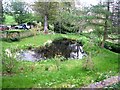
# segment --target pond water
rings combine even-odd
[[[70,58],[71,59],[81,59],[85,56],[87,56],[87,55],[84,51],[82,47],[82,44],[81,43],[74,40],[63,38],[58,40],[53,41],[50,43],[44,42],[47,44],[43,47],[35,48],[31,50],[26,50],[17,52],[17,59],[22,60],[31,61],[33,62],[47,59],[48,58],[54,58],[56,54],[57,55],[60,55],[66,58],[66,59]]]
[[[39,53],[39,57],[37,54],[38,53],[34,53],[36,52],[31,50],[26,50],[24,51],[20,51],[16,53],[16,56],[18,60],[20,60],[25,61],[23,60],[28,61],[32,61],[33,62],[43,60],[46,58],[44,57],[43,59]]]

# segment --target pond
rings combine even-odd
[[[33,61],[31,62],[37,61],[44,60],[48,58],[53,58],[57,55],[62,56],[67,59],[69,58],[72,59],[81,59],[85,56],[87,56],[87,55],[84,51],[82,47],[83,47],[82,43],[78,41],[71,39],[63,38],[59,38],[55,40],[52,40],[54,41],[49,40],[43,44],[45,45],[37,48],[30,48],[32,49],[17,52],[17,58],[20,60]]]

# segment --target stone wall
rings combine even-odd
[[[9,32],[11,33],[4,32],[0,32],[0,39],[6,39],[19,38],[23,38],[31,36],[35,35],[34,34],[33,32],[29,31],[17,32],[18,31],[14,32]],[[35,34],[40,34],[38,32]]]

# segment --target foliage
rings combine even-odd
[[[35,28],[33,28],[29,30],[18,29],[6,30],[1,32],[2,36],[3,34],[3,38],[1,38],[1,40],[8,41],[8,42],[19,41],[24,38],[31,37],[35,34],[38,35],[41,33],[36,33],[39,31],[33,32],[34,30],[33,29]],[[35,37],[35,36],[34,35],[34,37]]]
[[[49,24],[49,28],[48,26],[49,30],[54,31],[54,25],[53,24]]]
[[[85,23],[86,19],[84,17],[85,12],[83,10],[79,10],[75,9],[74,4],[75,3],[69,2],[62,2],[61,4],[60,2],[59,11],[59,15],[56,17],[58,17],[57,20],[54,25],[55,25],[54,31],[58,33],[81,33],[86,26],[86,21]]]
[[[91,58],[94,63],[95,70],[91,71],[83,70],[82,67],[82,61],[80,60],[65,60],[63,59],[57,64],[54,59],[43,60],[39,62],[28,62],[26,61],[22,62],[18,62],[17,67],[18,69],[14,72],[16,73],[11,75],[13,76],[3,75],[2,77],[3,81],[2,82],[2,88],[32,88],[30,87],[37,88],[47,88],[45,87],[52,88],[60,88],[64,87],[71,88],[79,88],[86,85],[90,84],[93,79],[94,81],[99,77],[101,73],[109,72],[111,71],[112,75],[117,75],[118,73],[118,54],[115,53],[105,49],[101,49],[101,48],[95,46],[91,48],[91,44],[90,43],[85,45],[90,47],[88,49],[89,51],[93,50],[97,52],[100,48],[100,52],[92,56]],[[52,35],[52,34],[44,36],[44,34],[42,34],[35,37],[36,38],[30,37],[22,39],[20,42],[13,42],[9,43],[4,41],[1,42],[3,43],[2,48],[4,47],[4,49],[10,48],[11,44],[13,46],[18,46],[21,50],[21,48],[25,48],[24,45],[26,45],[26,47],[33,46],[33,47],[42,46],[44,42],[51,39],[52,40],[59,37],[65,37],[73,39],[73,38],[76,39],[81,38],[86,41],[85,42],[90,40],[84,36],[80,36],[72,34],[58,34]],[[54,68],[56,68],[56,64],[61,69],[57,70]],[[34,43],[36,42],[33,40],[38,40],[39,42]],[[48,70],[44,70],[47,68],[48,68]],[[98,73],[99,71],[99,74],[95,74]],[[102,78],[104,76],[103,74]]]
[[[37,1],[39,2],[35,2],[34,6],[33,4],[34,12],[35,10],[37,14],[44,18],[44,32],[48,30],[48,24],[49,26],[48,21],[49,19],[51,22],[55,20],[57,12],[58,4],[58,2],[51,2],[47,1],[49,2],[45,2]]]
[[[6,73],[10,74],[15,73],[16,73],[17,66],[18,62],[16,60],[14,56],[15,55],[13,51],[13,48],[9,49],[6,49],[6,50],[2,52],[2,72],[3,74]]]
[[[91,53],[89,53],[89,54],[86,59],[86,61],[85,59],[82,63],[84,71],[85,70],[92,70],[90,71],[94,70],[94,62],[93,64]]]
[[[12,29],[14,30],[6,30],[2,32],[5,36],[6,34],[6,37],[4,38],[2,38],[2,40],[10,42],[13,41],[19,41],[20,39],[20,33],[25,31],[23,30],[16,30]]]
[[[91,7],[88,11],[88,14],[87,19],[88,25],[90,25],[95,26],[96,30],[95,32],[98,36],[99,37],[103,39],[101,45],[101,47],[104,47],[104,43],[107,37],[108,33],[108,31],[110,31],[112,27],[112,25],[111,21],[109,17],[111,15],[110,8],[110,2],[104,2],[108,4],[107,5],[101,4],[96,5]],[[97,29],[96,27],[97,25]]]
[[[17,87],[21,87],[25,88],[34,87],[39,88],[50,87],[48,88],[52,87],[54,88],[66,87],[70,88],[71,87],[83,87],[81,86],[89,84],[91,80],[94,80],[99,76],[95,74],[98,72],[94,71],[90,72],[91,71],[85,71],[82,69],[82,65],[81,60],[69,60],[62,62],[60,62],[60,67],[59,71],[55,69],[56,64],[55,64],[54,60],[52,60],[48,59],[50,60],[45,60],[38,62],[32,63],[34,62],[22,62],[24,63],[22,72],[15,75],[12,75],[15,77],[3,76],[3,87],[10,87],[8,88]],[[117,70],[114,68],[114,69],[111,67],[106,68],[106,70],[101,68],[102,66],[102,65],[106,64],[104,65],[108,64],[108,61],[106,62],[102,62],[100,65],[101,67],[97,67],[100,69],[98,70],[100,74],[99,75],[107,70],[113,69],[112,70],[112,71]],[[98,57],[98,60],[94,59],[92,60],[99,61],[101,60],[99,58],[102,56]],[[11,80],[9,81],[8,82],[8,77]],[[21,65],[21,63],[19,67],[23,67]],[[114,67],[114,64],[111,64],[113,67]],[[31,70],[34,66],[34,68],[31,72]],[[113,62],[115,62],[114,59]],[[45,69],[48,68],[48,70]],[[114,72],[113,75],[115,75]],[[19,82],[16,81],[20,80],[19,81]],[[101,59],[104,60],[106,59]],[[52,69],[54,68],[55,70]],[[11,82],[12,84],[9,83]],[[110,65],[110,61],[109,63]],[[24,79],[24,83],[23,81]],[[100,70],[102,71],[99,71]],[[16,82],[18,83],[15,83]]]
[[[94,43],[94,45],[97,45],[98,46],[100,45],[101,41],[100,37],[98,37],[98,35],[96,35],[95,33],[98,33],[96,30],[92,32],[89,33],[83,33],[82,35],[84,35],[85,37],[87,37],[88,40],[87,40],[87,42],[91,42],[91,43]],[[96,32],[95,31],[96,31]]]
[[[94,31],[92,33],[96,34],[98,37],[98,38],[102,39],[101,38],[103,34],[103,27],[98,26],[100,27],[96,26]]]
[[[3,9],[3,3],[2,5],[3,1],[4,0],[1,0],[0,3],[0,24],[4,24],[3,23],[5,19]]]
[[[111,28],[111,24],[110,20],[106,20],[106,15],[110,15],[110,12],[106,11],[105,6],[103,5],[98,5],[91,7],[89,12],[86,15],[86,13],[79,10],[74,11],[72,4],[67,2],[60,4],[64,6],[61,6],[58,10],[57,4],[52,2],[36,2],[35,5],[35,11],[37,11],[40,16],[35,18],[40,22],[41,16],[43,17],[46,15],[48,19],[48,23],[53,24],[54,21],[58,26],[56,25],[55,27],[58,32],[63,33],[73,33],[78,32],[86,27],[86,18],[87,16],[88,25],[96,26],[95,27],[95,31],[88,33],[88,37],[86,37],[83,33],[82,35],[76,34],[49,34],[45,36],[45,34],[41,34],[34,36],[36,37],[31,37],[23,38],[21,41],[17,42],[10,42],[0,41],[0,43],[2,42],[3,53],[2,60],[3,73],[2,80],[3,78],[2,85],[3,83],[2,88],[75,88],[79,88],[83,86],[85,86],[91,83],[91,81],[96,82],[103,80],[110,77],[111,76],[118,75],[118,67],[119,69],[118,62],[118,55],[120,54],[115,53],[103,48],[98,47],[99,40],[103,37],[104,27],[105,26],[104,22],[107,21],[109,27],[110,26]],[[74,60],[69,59],[67,60],[59,55],[56,55],[55,58],[47,59],[48,60],[43,60],[39,62],[26,62],[28,61],[19,62],[14,58],[14,54],[20,49],[28,49],[36,47],[43,46],[43,42],[44,43],[49,40],[54,40],[59,38],[63,38],[64,37],[72,39],[75,39],[81,42],[82,42],[84,51],[87,52],[88,56],[87,58],[80,60]],[[14,8],[18,7],[16,11],[11,13],[15,15],[16,19],[19,18],[17,21],[18,21],[18,23],[31,21],[33,21],[28,18],[32,18],[32,14],[26,12],[23,2],[18,4],[18,2],[13,3]],[[106,44],[109,46],[118,47],[118,45]],[[11,49],[10,46],[14,46],[12,47],[19,46],[15,49]],[[7,55],[3,52],[7,49]],[[59,11],[60,15],[56,15],[58,11]],[[9,74],[13,74],[11,76],[7,75]],[[19,21],[20,19],[24,19],[21,21]],[[57,18],[56,22],[55,18]],[[49,28],[53,29],[52,27]],[[11,32],[13,31],[8,31]]]
[[[92,56],[97,55],[95,54],[99,53],[100,49],[99,49],[97,40],[96,39],[93,34],[91,35],[89,34],[90,37],[85,37],[88,35],[80,37],[78,40],[81,42],[82,42],[84,51],[88,54],[91,53]],[[92,37],[91,38],[91,36],[92,36]],[[88,55],[88,57],[89,57],[89,56]]]
[[[5,15],[5,20],[4,24],[8,25],[12,25],[17,23],[16,22],[13,16],[6,14]]]
[[[5,5],[6,3],[8,4],[4,6],[6,7],[4,9],[6,10],[4,10],[6,14],[14,17],[15,21],[19,24],[20,24],[33,21],[34,19],[33,15],[29,12],[29,10],[28,6],[29,8],[28,4],[24,3],[26,2],[20,2],[22,1],[18,0],[14,2],[12,1],[10,1],[10,3],[6,2]]]
[[[35,5],[34,3],[33,8],[36,12],[38,14],[43,17],[44,17],[46,14],[49,20],[53,18],[54,17],[55,17],[57,11],[57,7],[58,3],[56,2],[43,2],[37,1],[39,2],[35,2]]]
[[[58,71],[60,68],[60,55],[56,55],[54,59],[55,59],[55,64],[57,68]]]
[[[20,19],[21,17],[22,23],[25,23],[32,22],[36,19],[35,16],[31,13],[26,13],[22,15],[22,17],[19,16]]]
[[[110,72],[98,73],[100,72],[96,73],[97,77],[98,78],[95,78],[94,82],[98,82],[111,77],[114,73],[115,72],[109,71]]]
[[[53,59],[55,62],[55,64],[57,68],[57,70],[60,70],[62,68],[60,66],[62,62],[60,62],[65,60],[65,57],[64,57],[60,55],[56,55]]]
[[[112,13],[110,17],[112,20],[112,25],[115,27],[119,27],[119,22],[118,18],[120,17],[119,15],[120,11],[119,12],[120,5],[119,7],[120,1],[119,0],[118,1],[114,1],[112,4],[113,8],[112,9]]]
[[[109,42],[106,41],[105,44],[105,48],[106,48],[114,52],[119,53],[120,51],[120,45],[118,44],[116,44]]]

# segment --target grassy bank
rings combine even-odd
[[[81,88],[79,87],[85,86],[91,83],[100,81],[111,76],[118,75],[118,54],[115,53],[105,49],[97,47],[98,46],[93,46],[89,43],[84,43],[86,44],[84,47],[85,50],[88,50],[88,52],[92,52],[92,56],[91,57],[93,66],[91,70],[83,68],[86,60],[86,58],[85,58],[81,60],[73,60],[69,59],[69,60],[60,61],[60,58],[49,59],[38,62],[18,62],[16,67],[13,73],[10,75],[6,73],[5,72],[2,78],[2,87],[5,88],[40,88],[47,87],[51,88],[52,87],[56,88],[65,87],[70,87],[68,88],[76,87]],[[56,35],[51,34],[47,35],[41,34],[34,37],[25,38],[18,42],[12,42],[10,43],[2,41],[2,48],[7,49],[5,48],[9,48],[12,46],[17,46],[21,48],[24,48],[26,44],[27,45],[31,44],[32,45],[34,44],[35,47],[43,45],[43,43],[47,41],[48,40],[52,40],[59,37],[65,37],[69,38],[78,39],[83,38],[85,41],[84,37],[85,38],[84,36],[74,35],[54,34]]]

